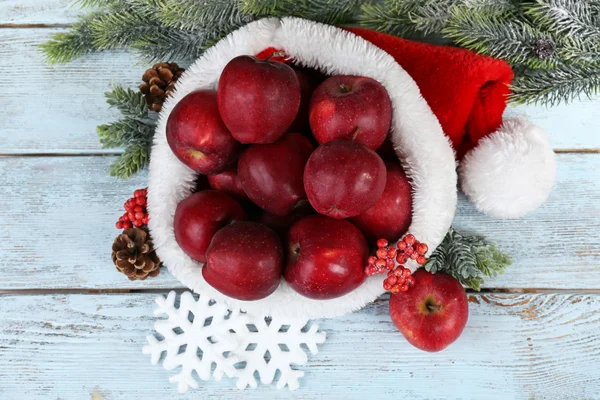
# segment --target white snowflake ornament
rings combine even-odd
[[[215,303],[206,297],[200,296],[197,301],[189,291],[181,294],[179,308],[176,307],[176,292],[171,291],[167,297],[159,296],[155,300],[158,305],[154,312],[155,316],[167,315],[168,319],[160,319],[155,322],[154,330],[165,339],[159,340],[153,335],[147,336],[148,344],[143,347],[143,354],[151,354],[151,364],[157,364],[160,360],[162,353],[166,353],[162,366],[167,370],[173,370],[181,365],[181,371],[170,378],[170,382],[177,383],[179,392],[183,393],[190,387],[197,389],[198,385],[193,375],[194,370],[202,381],[210,379],[213,362],[217,366],[212,374],[218,382],[225,374],[230,377],[234,376],[236,359],[227,355],[237,348],[239,342],[235,333],[230,331],[234,326],[234,321],[237,325],[246,317],[238,312],[230,312],[224,304]]]
[[[282,318],[257,316],[245,313],[237,309],[229,309],[224,305],[201,295],[196,300],[190,291],[182,293],[178,308],[176,292],[172,291],[167,297],[160,296],[155,300],[158,305],[153,314],[158,317],[166,314],[167,319],[161,318],[155,322],[154,329],[163,339],[158,338],[153,335],[147,336],[148,344],[143,347],[143,354],[151,354],[151,363],[157,365],[164,353],[163,366],[168,371],[181,366],[181,371],[170,378],[170,382],[177,383],[179,392],[184,393],[190,388],[198,388],[198,383],[193,375],[195,371],[201,380],[209,380],[212,374],[217,381],[224,376],[238,379],[236,385],[240,390],[248,387],[257,388],[257,383],[254,375],[257,371],[263,384],[273,383],[278,370],[280,374],[276,388],[281,389],[287,385],[290,390],[299,388],[299,378],[304,377],[304,372],[292,368],[292,365],[305,365],[309,358],[301,346],[305,345],[312,354],[318,353],[317,344],[324,343],[326,336],[324,332],[319,332],[316,324],[309,325],[308,319],[286,317]]]
[[[317,345],[324,343],[327,335],[323,332],[318,332],[318,326],[313,324],[305,331],[309,320],[285,317],[275,318],[255,317],[247,313],[248,321],[239,325],[236,331],[241,340],[235,355],[246,363],[245,367],[236,371],[237,382],[236,386],[240,389],[244,389],[248,386],[256,389],[257,383],[253,372],[258,371],[262,384],[272,384],[278,369],[281,374],[276,386],[279,390],[287,385],[290,390],[296,390],[299,386],[299,378],[304,377],[304,372],[292,369],[291,365],[304,365],[308,360],[307,355],[300,345],[305,344],[313,355],[318,352]]]

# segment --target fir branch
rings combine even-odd
[[[203,31],[186,31],[173,28],[169,29],[159,29],[152,33],[139,38],[132,46],[139,54],[145,60],[149,62],[157,62],[166,60],[175,61],[183,65],[189,64],[199,57],[205,49],[211,46],[224,35],[220,32],[214,32],[209,30]]]
[[[509,99],[512,103],[519,104],[539,103],[543,105],[548,105],[553,106],[562,102],[568,103],[574,100],[580,98],[582,94],[590,98],[600,92],[600,61],[599,63],[586,65],[562,65],[552,70],[527,70],[520,73],[514,79],[511,87],[512,91]]]
[[[547,40],[557,43],[553,36],[540,30],[514,15],[510,18],[498,15],[474,12],[467,7],[454,7],[448,24],[442,32],[444,36],[452,40],[458,45],[492,57],[503,59],[514,65],[522,64],[532,68],[550,68],[555,67],[558,61],[554,53],[549,59],[540,59],[534,52],[534,44],[539,41]]]
[[[92,30],[94,37],[94,45],[99,49],[104,50],[131,47],[139,40],[147,35],[153,34],[160,25],[157,19],[138,11],[126,10],[117,12],[107,13],[96,19],[91,21],[89,25]]]
[[[574,36],[561,38],[561,45],[556,50],[558,58],[562,60],[567,64],[581,65],[582,64],[592,64],[600,62],[600,40],[592,40],[588,38],[584,39]]]
[[[149,147],[148,145],[136,143],[127,147],[122,155],[110,166],[109,171],[110,175],[125,179],[140,171],[149,162]]]
[[[161,7],[160,19],[165,25],[174,27],[179,29],[190,30],[206,29],[211,27],[216,30],[232,30],[253,20],[254,19],[240,9],[238,0],[214,0],[210,1],[186,0],[165,0]]]
[[[124,118],[115,122],[98,126],[97,131],[100,142],[104,148],[110,148],[125,147],[131,144],[144,144],[148,145],[151,143],[156,123],[152,120],[144,121],[128,118]]]
[[[83,55],[95,52],[100,49],[95,45],[92,30],[88,24],[101,14],[95,13],[82,18],[81,22],[77,23],[67,32],[61,32],[52,36],[52,39],[40,45],[40,47],[45,56],[45,61],[50,64],[65,63]]]
[[[435,17],[436,24],[428,24],[422,21],[420,26],[415,20],[412,15],[419,14],[423,15],[429,12],[426,0],[387,0],[381,3],[366,4],[362,6],[362,12],[359,23],[361,26],[394,35],[405,36],[417,33],[421,33],[421,29],[425,29],[427,33],[432,33],[440,30],[439,26],[446,26],[447,10],[443,11],[445,16]]]
[[[510,0],[439,0],[435,1],[427,0],[387,0],[382,3],[367,4],[362,7],[361,25],[373,29],[391,34],[403,36],[416,34],[427,35],[439,35],[449,22],[453,8],[459,6],[463,6],[471,12],[492,15],[497,15],[516,10],[514,3]]]
[[[148,108],[144,96],[141,92],[132,90],[131,88],[126,89],[119,85],[113,87],[113,90],[105,93],[106,100],[109,105],[118,109],[124,117],[137,120],[144,121],[149,119],[148,114]]]
[[[121,112],[124,118],[109,124],[97,126],[97,133],[103,148],[125,147],[124,153],[111,166],[109,170],[111,175],[126,178],[137,172],[147,164],[156,122],[156,119],[150,117],[146,103],[142,94],[131,89],[125,89],[120,86],[115,86],[112,91],[106,93],[107,102],[110,106],[115,107]]]
[[[362,5],[367,0],[239,0],[240,8],[242,12],[256,18],[294,16],[329,24],[347,24],[356,22],[356,15]]]
[[[598,26],[598,13],[600,12],[598,3],[594,4],[584,0],[538,0],[532,3],[527,3],[523,5],[525,12],[532,20],[533,24],[541,27],[546,30],[555,32],[556,35],[567,36],[577,36],[583,39],[587,39],[600,40],[600,26]]]
[[[462,236],[451,227],[443,241],[431,255],[425,265],[425,269],[433,273],[444,272],[452,276],[462,284],[479,291],[485,277],[494,277],[502,273],[511,263],[510,257],[506,254],[499,251],[495,246],[476,236]]]

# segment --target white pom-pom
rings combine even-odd
[[[537,208],[546,200],[552,189],[555,180],[556,170],[555,155],[543,130],[525,119],[520,117],[505,120],[498,130],[480,141],[477,146],[466,155],[460,165],[460,177],[462,190],[479,211],[491,216],[506,218],[517,218]]]

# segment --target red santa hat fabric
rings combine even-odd
[[[480,55],[468,50],[417,42],[361,28],[348,28],[349,31],[367,40],[388,53],[408,72],[418,85],[421,93],[438,119],[446,135],[452,143],[460,163],[459,170],[462,189],[473,204],[481,211],[489,215],[508,218],[521,216],[537,207],[546,200],[553,186],[556,170],[555,156],[544,132],[524,118],[503,119],[513,73],[509,65],[504,61]]]

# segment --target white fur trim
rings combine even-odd
[[[543,130],[525,119],[520,117],[505,120],[498,130],[480,141],[478,145],[465,156],[460,166],[461,188],[478,210],[491,216],[506,218],[517,218],[537,208],[546,200],[552,189],[556,174],[556,164],[555,155]]]
[[[166,121],[173,107],[186,95],[195,90],[205,88],[215,89],[222,70],[232,58],[245,54],[253,55],[269,47],[281,48],[303,65],[318,69],[327,74],[350,74],[368,76],[378,80],[388,90],[393,106],[392,140],[403,162],[407,175],[412,178],[414,191],[413,222],[409,230],[420,240],[429,244],[431,251],[440,244],[451,223],[456,209],[456,178],[454,153],[438,121],[421,95],[416,83],[388,54],[356,35],[335,27],[295,18],[259,20],[238,29],[209,49],[184,74],[178,81],[175,94],[166,101],[158,124],[150,161],[148,204],[151,217],[149,225],[158,254],[174,276],[191,289],[226,303],[262,315],[296,315],[300,317],[313,318],[338,316],[361,308],[381,294],[383,276],[372,277],[350,294],[331,300],[310,300],[296,293],[283,280],[275,293],[265,299],[249,302],[228,298],[214,289],[204,281],[201,272],[201,265],[184,254],[175,241],[173,230],[174,211],[178,203],[192,192],[196,173],[181,163],[171,151],[166,141]]]

